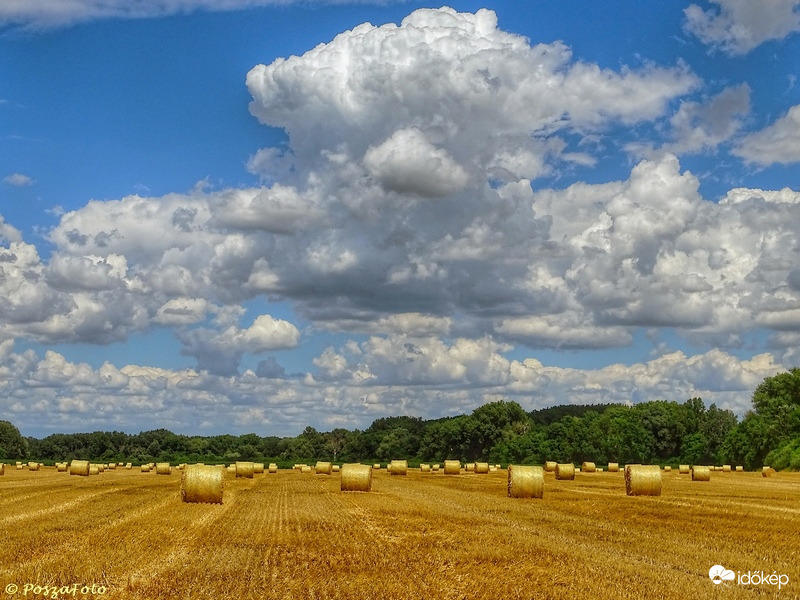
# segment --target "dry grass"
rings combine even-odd
[[[221,598],[283,600],[476,599],[622,599],[705,600],[713,597],[728,600],[775,597],[771,586],[714,587],[707,570],[717,563],[735,571],[761,570],[790,576],[780,598],[800,597],[800,507],[800,474],[776,473],[766,480],[758,473],[744,473],[698,485],[676,473],[662,474],[662,496],[627,497],[622,473],[599,473],[568,482],[545,478],[544,498],[533,502],[507,498],[507,473],[501,471],[483,476],[433,477],[412,469],[406,477],[391,477],[384,471],[372,473],[372,493],[340,493],[340,477],[302,477],[290,470],[250,480],[227,476],[224,505],[181,503],[179,477],[143,477],[136,471],[117,470],[98,477],[68,477],[47,466],[37,472],[6,470],[0,497],[0,589],[13,582],[64,585],[80,582],[108,586],[106,597],[122,600],[217,600]]]

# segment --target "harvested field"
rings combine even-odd
[[[0,482],[0,523],[4,539],[0,547],[0,585],[19,584],[19,593],[2,598],[22,598],[23,584],[105,586],[105,597],[119,599],[229,598],[306,599],[522,599],[627,598],[706,599],[719,592],[726,599],[773,597],[776,585],[728,585],[724,591],[710,582],[707,571],[717,563],[735,572],[760,571],[788,575],[781,597],[800,597],[800,475],[780,473],[765,479],[758,473],[746,473],[699,483],[677,473],[664,473],[661,497],[626,496],[623,473],[576,474],[575,481],[558,481],[546,474],[543,499],[507,498],[507,472],[449,476],[409,470],[405,478],[374,471],[371,493],[340,492],[340,475],[305,477],[290,469],[245,480],[227,472],[223,505],[181,503],[180,477],[153,477],[135,470],[116,470],[97,477],[71,477],[48,466],[37,472],[8,470]]]

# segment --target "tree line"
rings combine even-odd
[[[131,434],[116,431],[50,435],[41,439],[21,436],[14,424],[0,420],[0,458],[51,461],[85,459],[106,462],[229,462],[237,460],[286,463],[325,460],[340,462],[384,462],[403,457],[412,462],[439,462],[454,458],[464,462],[485,461],[494,463],[541,464],[546,460],[577,463],[584,461],[659,464],[741,464],[752,470],[767,464],[779,469],[800,469],[800,368],[765,379],[753,393],[753,407],[740,423],[731,411],[705,405],[699,397],[682,402],[659,400],[632,405],[565,405],[527,412],[516,402],[498,401],[485,404],[467,415],[428,420],[406,415],[376,419],[366,430],[337,428],[323,433],[310,426],[296,437],[261,437],[254,433],[242,435],[187,436],[160,429]]]

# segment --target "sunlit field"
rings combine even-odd
[[[51,467],[34,472],[7,467],[0,481],[0,580],[5,598],[144,598],[173,599],[276,598],[419,599],[610,598],[765,598],[778,593],[777,584],[744,585],[735,580],[715,586],[707,573],[718,564],[737,573],[760,572],[787,576],[779,597],[800,597],[800,474],[713,473],[710,482],[692,482],[690,476],[664,472],[661,497],[626,497],[622,473],[577,473],[575,481],[558,481],[546,473],[544,499],[508,499],[506,471],[448,476],[411,470],[405,477],[374,472],[371,493],[341,492],[339,474],[318,475],[286,470],[239,480],[227,473],[223,505],[181,503],[181,474],[163,475],[120,469],[88,477],[70,476]],[[66,591],[25,586],[72,587]]]

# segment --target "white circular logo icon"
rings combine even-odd
[[[722,565],[715,565],[710,568],[709,573],[709,577],[714,584],[718,585],[724,581],[732,581],[735,579],[735,575],[733,571],[725,569]]]

